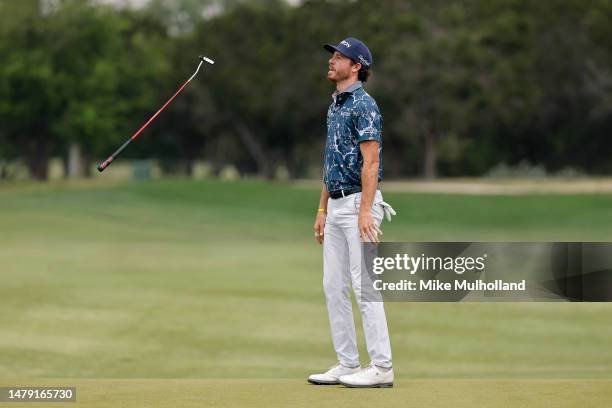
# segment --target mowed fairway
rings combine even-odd
[[[612,406],[612,303],[387,303],[397,382],[393,390],[348,390],[337,387],[323,389],[305,384],[306,374],[329,366],[335,361],[321,286],[321,248],[313,242],[312,227],[319,191],[272,183],[167,180],[109,185],[64,184],[0,186],[0,369],[1,385],[48,384],[50,378],[72,378],[81,402],[65,406],[325,406],[339,406],[344,402],[375,402],[408,406],[544,406]],[[612,195],[473,196],[390,193],[384,197],[399,213],[391,224],[383,223],[386,241],[454,241],[491,240],[609,241],[612,236]],[[367,354],[362,347],[362,363],[367,364]],[[148,389],[154,397],[143,399]]]

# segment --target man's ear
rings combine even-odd
[[[352,67],[352,71],[355,72],[359,72],[359,71],[362,67],[361,63],[355,63]]]

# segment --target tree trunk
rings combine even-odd
[[[69,147],[67,169],[67,174],[68,178],[72,179],[79,178],[83,175],[83,163],[80,145],[77,143],[72,143]]]
[[[185,175],[190,178],[193,176],[194,160],[190,158],[188,158],[185,160],[184,167]]]
[[[423,174],[425,179],[435,179],[437,176],[437,139],[434,133],[429,131],[425,131],[424,134],[425,139],[424,154],[424,161]]]
[[[255,162],[258,169],[259,174],[267,178],[272,178],[270,158],[266,154],[262,146],[257,139],[255,134],[240,120],[235,118],[232,122],[237,133],[244,144],[247,150]]]
[[[26,164],[28,168],[31,177],[36,180],[46,181],[48,178],[48,170],[49,158],[48,145],[46,139],[46,135],[37,135],[28,141],[26,146],[24,155]]]
[[[82,158],[82,164],[83,176],[87,178],[91,178],[92,176],[92,161],[89,155],[83,155]]]

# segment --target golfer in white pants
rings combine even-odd
[[[333,343],[339,362],[324,373],[309,375],[308,382],[315,384],[341,384],[351,387],[390,387],[394,384],[390,343],[383,301],[365,301],[361,296],[362,275],[367,273],[365,269],[363,242],[379,242],[380,226],[384,214],[389,219],[394,210],[383,201],[382,193],[377,189],[378,182],[382,177],[382,117],[374,99],[363,88],[362,83],[368,80],[372,63],[371,53],[362,41],[350,37],[335,45],[325,45],[326,49],[333,53],[329,63],[328,79],[336,83],[336,91],[332,94],[333,102],[327,112],[327,138],[325,152],[324,181],[314,228],[316,240],[323,245],[324,271],[323,283],[329,318]],[[358,352],[350,292],[351,285],[360,309],[370,362],[367,368],[361,369]]]

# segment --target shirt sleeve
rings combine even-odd
[[[378,108],[375,104],[367,104],[363,103],[358,106],[356,110],[356,114],[354,118],[355,127],[358,142],[369,141],[373,140],[381,143],[382,123],[382,117]]]

